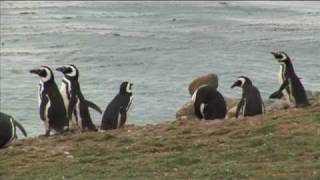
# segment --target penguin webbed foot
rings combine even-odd
[[[269,99],[279,99],[283,97],[283,93],[281,91],[277,91],[275,92],[269,96]]]

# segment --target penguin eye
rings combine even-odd
[[[282,61],[286,61],[287,60],[287,56],[285,54],[281,53],[279,58],[281,62]]]
[[[66,73],[71,73],[73,71],[71,67],[68,67],[66,71]]]
[[[44,77],[48,76],[47,75],[47,74],[46,70],[41,70],[39,74],[39,76]]]

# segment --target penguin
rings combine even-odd
[[[18,137],[16,133],[16,132],[17,126],[26,138],[27,137],[27,133],[23,126],[11,116],[7,114],[0,112],[0,148],[6,147],[7,146],[14,142]]]
[[[236,118],[238,118],[240,113],[241,113],[243,117],[250,116],[254,116],[256,115],[265,113],[265,107],[259,91],[258,88],[253,85],[251,80],[247,77],[243,76],[240,76],[238,80],[230,87],[232,88],[237,87],[241,87],[242,89],[242,96],[240,101],[237,106],[236,113]]]
[[[132,104],[133,97],[132,96],[132,88],[133,84],[129,82],[125,81],[120,86],[120,90],[119,92],[114,98],[111,102],[106,108],[104,112],[101,124],[101,130],[108,130],[117,129],[123,127],[127,120],[128,114],[129,111]]]
[[[278,77],[280,85],[280,86],[279,90],[270,95],[270,98],[281,98],[284,96],[286,100],[289,104],[294,104],[297,108],[309,106],[310,104],[307,98],[306,94],[305,89],[300,80],[297,76],[294,69],[292,62],[289,56],[284,52],[271,52],[271,53],[274,57],[280,64],[280,69]]]
[[[192,96],[192,100],[194,107],[195,115],[200,119],[210,120],[219,119],[224,119],[226,115],[227,112],[226,103],[223,96],[221,95],[219,91],[215,90],[217,89],[211,85],[206,84],[201,86],[194,92]]]
[[[39,107],[40,117],[44,124],[46,131],[44,136],[49,136],[52,129],[54,132],[61,133],[69,127],[67,115],[64,105],[63,99],[55,82],[53,73],[51,69],[47,66],[42,66],[38,69],[30,70],[30,73],[37,74],[40,78],[39,88],[38,95]]]
[[[96,127],[92,121],[89,111],[89,107],[93,108],[101,114],[102,112],[100,108],[94,103],[90,101],[85,99],[82,93],[80,88],[80,84],[78,80],[79,78],[79,71],[75,65],[71,64],[69,65],[56,68],[57,71],[62,72],[64,76],[62,80],[62,85],[60,90],[63,97],[64,103],[70,122],[73,120],[80,127],[81,131],[97,131]]]

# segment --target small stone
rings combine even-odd
[[[236,116],[236,112],[237,106],[236,104],[235,106],[229,109],[226,116],[226,119],[231,119],[235,117]]]

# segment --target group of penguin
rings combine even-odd
[[[44,122],[45,130],[45,136],[49,136],[51,131],[59,133],[75,128],[85,131],[99,131],[90,118],[89,107],[101,113],[101,109],[94,103],[84,98],[80,88],[79,80],[79,71],[75,65],[67,65],[55,69],[63,74],[62,84],[60,90],[56,84],[52,70],[47,66],[42,66],[37,69],[29,70],[40,77],[38,96],[40,118]],[[270,95],[270,98],[281,98],[284,96],[288,103],[295,104],[295,107],[305,107],[310,105],[307,98],[305,90],[300,80],[295,73],[290,57],[284,52],[271,52],[276,60],[280,63],[280,68],[279,77],[280,87],[277,91]],[[226,103],[222,94],[210,85],[202,85],[192,94],[192,99],[195,115],[200,119],[210,120],[217,119],[225,119],[227,112]],[[108,105],[103,114],[100,128],[102,131],[115,129],[123,127],[127,120],[129,110],[132,104],[132,83],[125,81],[120,86],[120,91]],[[265,108],[259,91],[248,77],[240,76],[236,82],[230,88],[238,87],[242,87],[242,97],[236,108],[236,118],[257,115],[265,113]],[[26,137],[28,135],[22,125],[15,121],[12,116],[1,113],[0,124],[0,148],[8,145],[17,138],[16,131],[17,126]]]
[[[60,133],[69,129],[74,125],[82,131],[98,131],[97,127],[93,124],[89,111],[89,107],[97,111],[101,114],[102,112],[100,108],[94,103],[86,99],[82,94],[79,81],[79,71],[75,65],[68,65],[57,68],[56,70],[63,73],[62,86],[61,84],[60,92],[55,82],[52,70],[47,66],[42,66],[38,69],[31,70],[30,73],[36,74],[40,77],[39,90],[38,94],[40,118],[44,121],[46,131],[45,136],[49,136],[51,131],[54,131]],[[101,130],[109,130],[119,128],[123,126],[127,118],[127,113],[132,103],[132,88],[133,84],[128,82],[123,82],[120,87],[120,91],[119,92],[107,107],[104,112],[101,124]]]
[[[291,60],[289,56],[284,52],[270,52],[274,57],[280,64],[280,69],[278,78],[280,83],[280,87],[275,93],[271,94],[269,98],[274,99],[279,99],[284,97],[289,104],[294,104],[298,108],[309,106],[310,104],[307,98],[305,90],[300,80],[296,74]],[[195,114],[199,119],[204,119],[208,120],[217,119],[225,119],[227,112],[226,103],[223,97],[220,92],[216,90],[216,88],[211,85],[205,85],[201,86],[196,90],[192,96],[192,100],[194,108]],[[249,78],[244,76],[240,76],[236,82],[230,88],[238,87],[242,87],[242,97],[236,108],[235,115],[237,119],[240,116],[244,117],[249,116],[253,116],[265,113],[265,107],[258,88],[254,86],[252,82]]]

